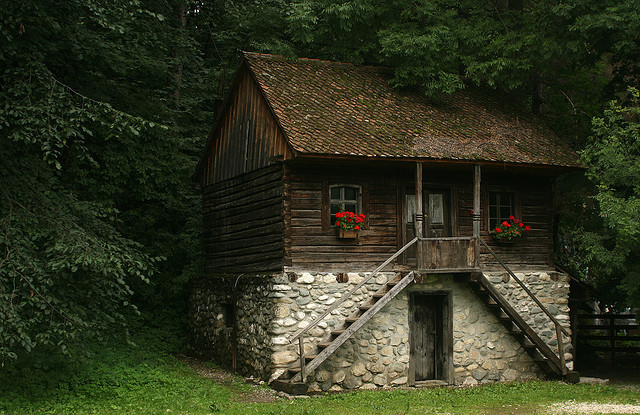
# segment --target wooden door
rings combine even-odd
[[[414,382],[430,380],[442,380],[449,381],[452,350],[450,346],[452,336],[450,332],[449,299],[448,294],[413,293],[410,302],[409,320],[410,330],[410,374]]]
[[[425,188],[423,191],[423,212],[424,217],[423,228],[423,237],[428,238],[442,237],[451,236],[451,212],[450,191],[447,189],[441,189]],[[407,242],[415,237],[415,223],[416,205],[415,194],[407,192],[405,199],[404,219],[405,237]],[[415,263],[416,250],[415,245],[407,251],[407,263]]]

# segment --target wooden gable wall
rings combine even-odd
[[[291,158],[292,152],[272,112],[253,77],[244,64],[237,77],[222,114],[211,134],[211,141],[208,146],[205,157],[202,163],[201,182],[202,187],[247,173],[272,164],[275,157],[287,159]]]

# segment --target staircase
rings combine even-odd
[[[321,364],[338,348],[390,301],[408,285],[414,280],[415,275],[413,271],[403,277],[400,273],[376,292],[351,315],[344,322],[340,327],[333,330],[327,338],[317,344],[314,350],[307,354],[302,353],[300,361],[287,368],[283,374],[270,385],[275,389],[291,394],[298,395],[305,394],[308,388],[304,381],[307,375],[313,371]]]
[[[416,275],[414,271],[404,275],[396,274],[395,278],[388,282],[359,307],[340,327],[336,328],[310,351],[305,354],[303,335],[310,329],[315,326],[408,248],[417,242],[429,242],[428,238],[421,239],[416,237],[388,259],[362,281],[308,325],[292,336],[290,342],[299,341],[299,361],[295,362],[270,384],[273,388],[294,395],[301,395],[307,392],[306,378],[361,327],[407,286],[414,281]],[[472,289],[547,374],[553,377],[561,377],[572,382],[578,376],[577,372],[572,372],[567,368],[564,358],[562,334],[570,337],[568,332],[507,266],[495,254],[481,238],[474,238],[485,247],[549,318],[555,324],[558,347],[557,355],[526,322],[485,276],[478,269],[475,262],[471,262],[475,268],[466,270],[467,279]],[[439,269],[424,269],[426,274],[442,271]],[[472,257],[466,248],[464,258]],[[460,272],[463,268],[458,268],[447,272]],[[467,239],[469,238],[443,238],[448,239]]]
[[[553,377],[561,377],[569,372],[562,358],[557,355],[538,335],[525,321],[520,315],[498,291],[492,283],[481,273],[472,273],[469,281],[470,285],[477,295],[488,307],[507,329],[518,341],[547,374]]]
[[[524,320],[520,315],[481,272],[471,273],[470,282],[473,289],[523,347],[550,376],[561,377],[570,382],[575,382],[579,380],[578,372],[568,370],[564,357],[563,333],[570,338],[570,334],[529,289],[515,274],[495,253],[482,238],[478,238],[479,243],[486,249],[511,277],[555,325],[558,354],[553,351]]]

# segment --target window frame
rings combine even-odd
[[[484,203],[483,202],[484,217],[483,223],[487,232],[490,232],[495,226],[492,225],[491,208],[491,204],[490,202],[492,193],[503,194],[511,194],[511,203],[512,203],[510,215],[514,216],[518,219],[522,220],[522,213],[520,192],[512,188],[502,187],[492,187],[485,188]],[[500,212],[498,215],[496,226],[504,220],[508,220],[508,216],[505,218],[500,217]]]
[[[366,215],[366,219],[361,225],[362,229],[368,229],[368,213],[369,209],[368,196],[368,187],[365,183],[350,182],[352,183],[336,182],[329,182],[328,180],[324,180],[322,184],[322,227],[326,230],[333,228],[334,218],[331,212],[332,201],[337,200],[344,202],[348,200],[343,198],[345,194],[341,194],[341,199],[331,199],[331,189],[338,187],[349,187],[357,189],[356,200],[356,214],[363,213]]]

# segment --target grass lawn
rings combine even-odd
[[[580,402],[610,402],[640,405],[640,390],[637,385],[625,388],[609,386],[579,385],[568,385],[555,382],[537,382],[487,385],[469,389],[449,388],[414,390],[367,391],[293,399],[280,398],[259,386],[245,384],[240,377],[229,375],[219,379],[203,377],[182,360],[176,358],[161,348],[116,346],[96,348],[90,358],[74,359],[47,358],[45,363],[32,363],[20,368],[8,367],[0,369],[0,414],[288,414],[445,414],[549,414],[548,405],[573,400]],[[253,399],[265,395],[270,399]]]

